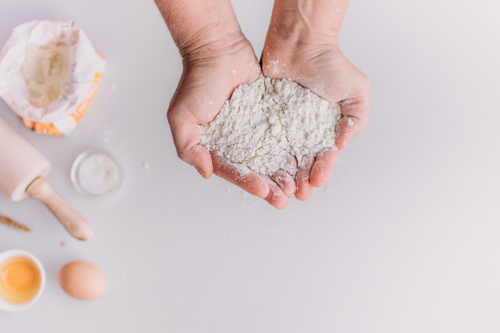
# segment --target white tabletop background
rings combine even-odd
[[[29,250],[43,262],[47,273],[47,288],[38,303],[23,313],[0,312],[0,333],[51,332],[307,333],[500,332],[500,48],[499,0],[352,1],[341,34],[341,47],[350,60],[371,78],[372,90],[369,129],[353,140],[341,155],[331,180],[305,203],[294,200],[281,212],[215,176],[207,181],[176,157],[165,113],[181,72],[181,59],[153,1],[53,0],[0,0],[0,44],[6,40],[15,26],[34,19],[75,19],[108,63],[100,86],[86,116],[71,136],[64,138],[39,135],[27,130],[4,102],[0,100],[0,115],[46,156],[54,166],[48,178],[56,192],[91,221],[96,235],[87,243],[72,240],[45,207],[29,198],[16,204],[0,193],[0,212],[33,228],[32,233],[25,233],[0,225],[0,251],[15,248]],[[77,194],[69,178],[70,166],[78,154],[90,148],[105,148],[116,154],[125,166],[125,181],[117,195],[97,202]],[[87,260],[100,268],[110,284],[105,295],[97,301],[80,301],[67,296],[58,285],[59,268],[71,260]],[[260,56],[272,8],[271,0],[239,1],[232,1],[243,30]]]

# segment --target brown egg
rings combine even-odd
[[[90,300],[99,298],[105,293],[107,286],[106,279],[99,269],[90,263],[82,261],[74,261],[66,264],[61,270],[59,274],[59,284],[66,293],[71,296],[81,300]]]

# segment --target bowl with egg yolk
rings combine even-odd
[[[45,284],[45,273],[42,265],[38,259],[27,251],[19,250],[9,250],[0,253],[0,310],[15,312],[25,310],[34,304],[42,294]]]

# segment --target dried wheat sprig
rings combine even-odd
[[[6,225],[22,231],[27,231],[27,232],[31,231],[31,229],[7,217],[0,215],[0,224],[4,224]]]

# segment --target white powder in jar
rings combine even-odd
[[[81,188],[87,192],[95,196],[102,196],[111,192],[118,184],[120,177],[120,172],[118,166],[114,160],[103,154],[96,153],[88,157],[82,162],[77,171],[78,182]]]
[[[315,156],[325,148],[337,149],[335,145],[336,133],[336,126],[342,116],[340,105],[336,103],[330,103],[290,79],[276,80],[261,76],[257,81],[251,84],[239,86],[234,92],[230,100],[225,103],[217,117],[212,122],[200,126],[201,136],[201,143],[209,150],[222,155],[232,162],[239,163],[258,173],[270,175],[281,169],[285,170],[294,175],[296,170],[291,170],[287,163],[287,158],[290,154],[296,157],[300,167],[302,165],[303,157],[309,155]]]

